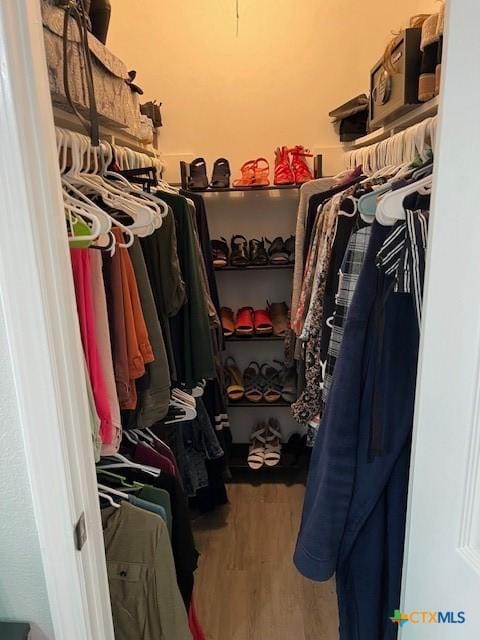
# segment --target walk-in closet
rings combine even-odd
[[[480,466],[478,387],[480,328],[477,189],[480,92],[476,78],[480,9],[473,0],[352,1],[154,0],[22,0],[0,3],[0,180],[4,226],[0,239],[0,453],[0,640],[447,640],[475,640],[480,634],[478,551]]]

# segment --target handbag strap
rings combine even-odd
[[[83,0],[60,0],[59,4],[65,11],[64,19],[63,40],[63,75],[65,94],[69,104],[75,114],[79,119],[90,135],[91,141],[93,146],[99,146],[99,125],[94,86],[91,56],[88,41],[88,33],[87,20]],[[68,62],[68,41],[69,19],[71,16],[77,25],[80,36],[80,46],[83,56],[84,61],[85,75],[89,104],[89,112],[90,120],[86,119],[73,102],[70,90]]]

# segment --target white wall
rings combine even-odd
[[[144,0],[134,3],[129,0],[114,0],[108,46],[138,73],[137,80],[144,89],[146,99],[155,98],[162,100],[165,125],[161,137],[161,148],[168,155],[186,154],[203,155],[210,161],[221,155],[228,156],[236,170],[247,159],[263,155],[272,160],[275,146],[303,144],[311,148],[338,145],[338,141],[327,115],[329,111],[357,94],[368,90],[369,70],[381,55],[393,31],[406,25],[411,15],[439,10],[436,0],[403,0],[399,2],[380,0],[296,0],[239,0],[240,13],[239,34],[236,38],[235,0]]]
[[[0,483],[1,490],[0,509],[0,620],[32,622],[35,626],[36,632],[35,638],[54,638],[36,524],[34,518],[30,484],[26,464],[26,457],[17,407],[17,402],[2,308],[0,307]]]

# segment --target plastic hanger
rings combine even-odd
[[[135,463],[129,460],[121,454],[116,453],[106,457],[114,460],[118,460],[120,462],[115,462],[103,465],[98,465],[97,468],[100,469],[128,468],[140,470],[146,473],[155,477],[159,476],[161,472],[160,470],[154,467],[144,465]]]
[[[125,493],[113,488],[103,484],[97,483],[97,487],[103,492],[110,494],[112,494],[121,498],[128,500],[129,496]]]
[[[117,508],[121,508],[121,505],[117,503],[113,500],[112,496],[105,493],[101,491],[98,491],[98,496],[108,501],[112,507]]]
[[[107,205],[124,212],[128,215],[133,218],[135,214],[133,209],[125,199],[119,198],[99,176],[92,174],[82,172],[85,157],[87,157],[90,167],[90,159],[91,149],[90,142],[86,137],[69,131],[67,135],[63,134],[63,143],[68,144],[71,150],[72,159],[70,169],[66,170],[63,177],[63,182],[72,186],[76,185],[78,187],[77,192],[82,188],[88,192],[93,192],[99,194]],[[128,239],[126,243],[119,243],[119,246],[127,248],[133,244],[134,236],[129,228],[105,212],[104,215],[108,215],[111,220],[111,224],[120,228],[126,235]],[[60,168],[65,168],[63,162]]]
[[[411,194],[416,192],[425,193],[425,188],[432,186],[432,176],[428,176],[418,181],[385,195],[378,204],[376,214],[376,219],[385,226],[390,226],[399,220],[405,220],[406,215],[403,203],[406,197]]]

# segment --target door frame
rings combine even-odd
[[[477,69],[472,67],[480,58],[478,27],[480,23],[480,5],[477,0],[449,0],[446,13],[442,86],[437,136],[435,170],[425,287],[422,335],[420,346],[404,560],[401,609],[405,612],[419,610],[466,610],[468,624],[455,627],[455,637],[473,639],[479,637],[480,613],[477,605],[469,611],[466,594],[473,594],[480,581],[480,554],[478,530],[480,519],[480,269],[478,246],[480,234],[480,216],[478,210],[478,150],[480,146],[480,89],[477,82],[469,83],[470,77],[475,78]],[[445,626],[406,624],[400,631],[400,638],[419,638],[425,640],[454,637]],[[436,523],[441,536],[432,530]]]
[[[0,137],[2,144],[0,155],[0,182],[4,231],[0,236],[0,298],[3,307],[22,433],[24,439],[34,510],[55,637],[59,640],[114,640],[102,532],[98,507],[83,359],[64,221],[62,198],[39,0],[0,1]],[[87,541],[80,553],[74,544],[74,527],[83,511],[86,517]]]

